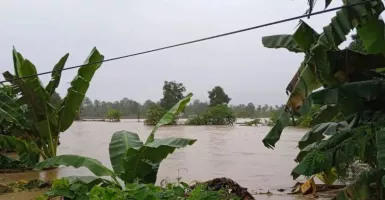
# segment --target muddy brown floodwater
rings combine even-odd
[[[171,137],[186,137],[198,140],[194,145],[176,151],[161,164],[158,176],[158,182],[163,179],[175,182],[178,175],[178,169],[181,169],[179,174],[184,182],[203,181],[218,177],[227,177],[233,179],[252,193],[270,190],[275,191],[281,188],[288,189],[296,183],[289,174],[295,165],[294,159],[299,150],[295,148],[298,141],[307,130],[292,127],[286,128],[274,151],[263,146],[262,140],[271,127],[225,126],[169,126],[161,127],[156,134],[157,138]],[[60,138],[61,144],[58,149],[58,154],[76,154],[96,158],[107,166],[111,167],[109,158],[108,147],[112,134],[117,131],[125,130],[137,133],[143,141],[153,129],[134,120],[124,120],[119,123],[97,122],[75,122],[69,130],[62,134]],[[6,183],[12,181],[26,180],[39,178],[44,180],[48,180],[59,177],[78,175],[92,175],[86,168],[76,169],[68,167],[61,167],[57,169],[40,173],[32,172],[5,174],[0,174],[0,183]],[[278,200],[283,199],[299,199],[299,197],[288,196],[284,193],[275,195],[257,195],[258,199]],[[8,196],[2,195],[0,199],[28,199],[22,194],[13,194]]]

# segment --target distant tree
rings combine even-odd
[[[141,113],[143,116],[146,115],[146,114],[150,108],[156,105],[156,103],[150,100],[146,100],[141,108]]]
[[[209,93],[210,105],[211,106],[222,105],[226,105],[230,102],[231,98],[229,98],[227,94],[224,91],[222,87],[218,86],[217,86],[212,89],[212,90],[207,93]]]
[[[106,115],[106,120],[114,122],[119,122],[121,118],[121,112],[115,109],[109,109]]]
[[[201,102],[200,100],[196,99],[186,107],[185,112],[186,115],[198,115],[202,113],[207,110],[208,106],[207,102]]]
[[[247,116],[251,118],[254,117],[255,117],[255,107],[253,103],[248,103],[248,104],[245,108],[245,110],[247,114]]]
[[[256,116],[258,117],[262,117],[262,106],[260,105],[258,105],[256,109]]]
[[[166,81],[164,82],[163,91],[163,97],[160,102],[160,106],[166,110],[168,110],[170,109],[183,98],[183,92],[187,91],[186,90],[182,83],[178,83],[173,81],[170,82]]]

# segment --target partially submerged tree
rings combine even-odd
[[[171,109],[173,105],[174,105],[183,98],[183,94],[186,90],[182,83],[178,83],[173,81],[170,82],[166,81],[164,82],[163,91],[163,97],[160,101],[160,106],[165,109],[167,110]]]
[[[231,98],[229,98],[227,94],[224,91],[222,87],[218,86],[217,86],[212,89],[212,90],[207,93],[209,93],[210,105],[211,106],[222,105],[226,105],[230,102]]]
[[[121,112],[115,109],[109,109],[109,110],[106,115],[106,120],[108,121],[115,122],[119,122],[121,118]]]
[[[202,113],[197,116],[191,118],[187,120],[186,124],[193,125],[232,125],[236,120],[236,118],[231,108],[229,108],[227,104],[228,104],[231,99],[226,95],[221,87],[217,86],[213,89],[213,90],[209,92],[210,104],[208,108]]]

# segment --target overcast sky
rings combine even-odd
[[[49,71],[65,53],[71,53],[65,67],[81,64],[95,45],[106,58],[115,57],[209,36],[303,14],[307,8],[307,1],[303,0],[188,0],[122,0],[108,1],[96,0],[26,1],[2,1],[0,8],[0,49],[1,71],[13,70],[11,51],[13,45],[27,58],[35,64],[39,72]],[[235,104],[252,102],[256,104],[283,104],[286,100],[285,88],[302,61],[303,55],[280,50],[264,48],[261,43],[262,36],[274,34],[288,34],[293,32],[299,21],[294,21],[221,38],[149,54],[106,63],[96,73],[87,94],[92,99],[114,101],[126,97],[142,102],[148,99],[159,100],[162,95],[162,87],[164,80],[182,82],[188,91],[194,93],[194,98],[208,100],[207,91],[217,85],[222,86],[232,99],[230,103]],[[315,16],[306,21],[319,32],[329,23],[334,12],[319,16]],[[63,97],[77,70],[64,71],[58,91]],[[325,2],[319,1],[315,10],[322,10]],[[333,1],[331,7],[340,6],[342,1]],[[50,75],[40,77],[45,84],[49,80]]]

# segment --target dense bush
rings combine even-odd
[[[226,105],[217,105],[211,107],[201,115],[191,118],[187,120],[186,124],[191,125],[231,125],[236,121],[236,117],[234,115],[233,111]]]
[[[106,120],[114,122],[119,122],[121,118],[121,112],[115,109],[110,109],[106,115]]]
[[[163,115],[167,113],[167,110],[166,110],[158,105],[155,104],[150,107],[146,114],[144,124],[147,125],[156,125],[163,116]],[[175,119],[171,124],[175,124],[176,123]]]

